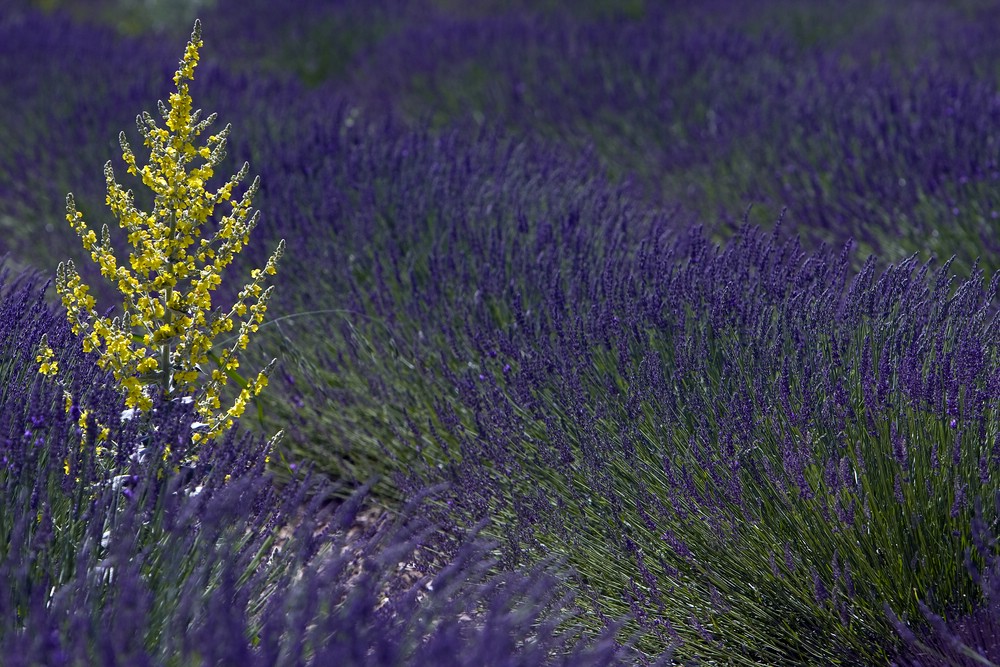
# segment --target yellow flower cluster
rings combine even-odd
[[[262,270],[257,268],[229,311],[212,307],[212,293],[221,283],[221,273],[248,242],[260,215],[250,208],[260,185],[256,178],[237,201],[232,196],[249,171],[247,163],[214,192],[204,187],[225,155],[230,125],[198,146],[197,140],[216,119],[215,113],[200,121],[201,110],[193,111],[188,82],[192,80],[202,44],[200,22],[196,22],[181,63],[173,78],[177,90],[169,96],[169,108],[161,102],[158,109],[167,127],[162,129],[147,112],[136,118],[137,127],[150,153],[148,164],[140,167],[124,133],[118,136],[127,170],[155,194],[153,208],[148,213],[136,207],[133,193],[117,183],[110,161],[105,166],[107,202],[132,247],[127,266],[117,261],[107,225],[102,228],[100,243],[79,212],[71,193],[67,198],[67,220],[103,274],[123,294],[122,314],[112,319],[96,315],[95,301],[70,260],[59,265],[55,282],[75,334],[83,336],[83,350],[99,352],[98,365],[112,373],[125,392],[126,406],[144,412],[152,406],[150,387],[158,386],[166,397],[192,396],[203,425],[194,442],[203,442],[224,433],[244,411],[247,403],[264,389],[273,361],[250,382],[239,376],[237,355],[262,322],[272,288],[263,288],[265,276],[274,275],[285,245],[283,239]],[[59,370],[51,351],[43,340],[37,359],[41,372],[51,376]],[[214,236],[205,239],[202,230],[219,205],[228,201],[232,210],[218,221]],[[231,378],[242,386],[232,406],[222,410],[220,394]],[[217,348],[217,337],[237,329],[233,343]]]
[[[38,350],[38,354],[35,361],[40,364],[39,368],[39,372],[47,376],[55,376],[58,372],[58,362],[54,357],[54,352],[48,343],[47,336],[43,334]]]

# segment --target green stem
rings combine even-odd
[[[169,393],[171,376],[170,371],[170,347],[169,343],[165,342],[160,346],[160,362],[161,370],[160,383],[164,397]],[[174,314],[170,306],[173,289],[172,287],[167,287],[163,294],[163,304],[165,315],[166,324],[172,324],[174,319]],[[176,215],[171,211],[169,233],[172,238],[176,230]]]
[[[160,383],[165,396],[169,390],[169,374],[170,352],[170,348],[168,344],[165,343],[160,346],[160,354],[161,376]]]

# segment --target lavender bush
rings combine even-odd
[[[432,440],[449,462],[442,475],[456,485],[449,509],[461,508],[461,518],[500,517],[509,566],[552,552],[567,554],[603,613],[628,613],[667,642],[682,639],[681,654],[745,664],[825,664],[849,656],[853,664],[882,664],[895,649],[883,605],[915,618],[919,613],[913,591],[932,591],[939,610],[959,605],[970,614],[979,596],[966,573],[961,549],[970,542],[971,499],[994,494],[997,370],[994,352],[996,280],[985,286],[981,273],[953,288],[947,265],[933,272],[912,259],[877,276],[873,263],[848,283],[848,253],[805,255],[795,245],[747,231],[725,248],[713,248],[697,232],[670,244],[647,244],[626,273],[618,265],[565,279],[551,268],[544,302],[528,302],[509,319],[469,334],[479,353],[469,369],[449,375],[464,410],[441,409],[439,425],[413,427],[413,446]],[[447,320],[474,320],[458,306]],[[543,315],[528,319],[528,307]]]

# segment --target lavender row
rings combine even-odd
[[[590,23],[516,15],[474,20],[441,20],[407,30],[375,52],[359,71],[358,91],[374,107],[395,107],[414,119],[503,126],[577,146],[593,144],[615,174],[635,174],[663,201],[681,201],[705,215],[737,222],[747,201],[763,203],[774,213],[788,206],[791,221],[813,238],[841,243],[851,236],[894,260],[927,249],[946,257],[958,252],[965,270],[978,255],[995,259],[996,201],[992,193],[996,170],[994,57],[975,17],[923,7],[917,34],[905,34],[892,13],[866,30],[821,48],[805,47],[786,30],[772,29],[756,35],[744,21],[701,16],[685,23],[673,11],[650,12],[640,21],[623,19]],[[941,52],[939,59],[893,57],[892,50],[917,41]],[[971,57],[950,47],[957,39],[973,48]]]
[[[2,374],[0,464],[0,531],[5,536],[0,551],[0,647],[7,665],[173,664],[324,665],[627,665],[628,654],[609,634],[590,636],[573,629],[574,602],[549,566],[499,578],[489,573],[491,545],[462,531],[453,561],[445,563],[425,549],[433,527],[416,519],[425,492],[413,498],[398,521],[382,521],[347,539],[365,495],[363,490],[333,511],[323,511],[324,495],[306,477],[279,489],[266,472],[265,461],[273,453],[260,438],[234,434],[202,450],[194,462],[183,454],[194,415],[180,403],[160,404],[150,423],[119,419],[123,405],[108,376],[81,352],[64,319],[45,303],[37,277],[0,275],[0,370]],[[43,332],[57,351],[62,388],[37,374],[33,343]],[[398,575],[404,563],[427,574],[407,581]],[[64,390],[77,398],[66,404]]]

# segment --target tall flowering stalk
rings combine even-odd
[[[230,125],[199,146],[195,141],[216,119],[215,113],[200,121],[201,110],[193,111],[189,88],[202,46],[200,21],[196,23],[174,79],[177,91],[170,94],[169,105],[157,104],[166,127],[162,129],[146,111],[135,120],[150,154],[148,164],[140,168],[123,132],[118,136],[129,175],[137,176],[156,195],[151,213],[135,207],[133,191],[124,189],[116,180],[110,161],[105,165],[108,204],[135,250],[129,254],[129,268],[117,262],[107,225],[103,225],[100,243],[77,209],[72,193],[67,196],[67,219],[105,276],[123,293],[123,315],[113,318],[97,316],[94,299],[70,260],[59,264],[55,283],[75,333],[83,336],[83,351],[99,351],[99,367],[110,370],[125,392],[126,406],[140,413],[152,408],[152,390],[157,387],[166,398],[190,397],[201,420],[200,429],[192,438],[196,444],[216,437],[231,428],[246,406],[266,385],[274,360],[250,382],[238,375],[238,355],[262,322],[273,286],[264,288],[265,276],[274,274],[284,248],[284,239],[262,269],[256,269],[228,311],[212,307],[212,293],[221,283],[221,273],[247,243],[260,214],[251,210],[251,202],[260,185],[257,177],[238,201],[232,194],[248,173],[248,163],[214,192],[205,187],[224,157]],[[200,233],[218,205],[229,200],[233,210],[219,220],[214,236],[206,238]],[[59,369],[45,340],[37,356],[42,374],[55,375]],[[231,407],[222,410],[221,393],[231,378],[242,386]],[[239,325],[231,345],[217,345],[216,339],[235,330]]]

